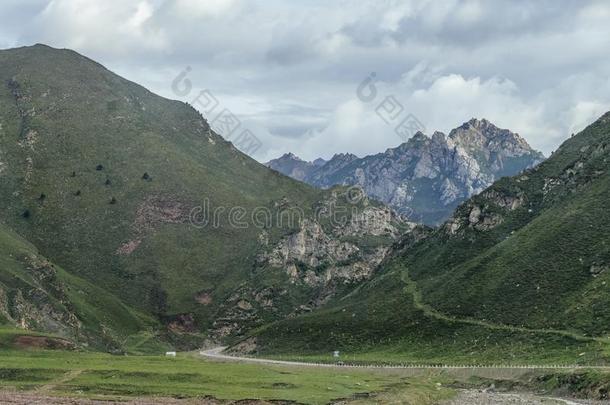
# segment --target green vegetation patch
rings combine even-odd
[[[288,367],[233,363],[210,362],[188,356],[169,358],[157,356],[116,356],[94,353],[34,351],[30,352],[4,351],[0,355],[0,373],[5,373],[10,378],[1,382],[6,386],[28,389],[36,385],[46,386],[53,394],[86,397],[121,398],[154,396],[163,397],[210,397],[235,400],[246,399],[288,400],[309,404],[324,404],[340,398],[373,398],[377,395],[398,395],[399,391],[406,397],[405,390],[417,397],[435,399],[450,396],[451,390],[439,390],[436,384],[440,379],[405,380],[404,376],[395,373],[379,371],[301,367]]]

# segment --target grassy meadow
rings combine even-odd
[[[222,400],[258,399],[263,400],[284,400],[307,404],[325,404],[337,399],[364,400],[378,397],[380,403],[390,403],[398,398],[419,404],[424,404],[453,396],[453,389],[445,388],[446,378],[438,373],[434,374],[407,377],[399,371],[383,370],[364,370],[306,367],[293,367],[235,363],[225,363],[205,360],[192,353],[179,354],[176,358],[161,356],[120,356],[101,353],[77,351],[23,350],[7,347],[6,343],[16,334],[6,332],[1,335],[4,349],[0,349],[0,391],[32,391],[47,395],[113,400],[149,397],[174,398],[196,398],[211,397]]]

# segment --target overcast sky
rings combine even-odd
[[[571,134],[580,130],[610,108],[610,2],[604,1],[388,1],[340,0],[336,1],[158,0],[4,0],[0,2],[0,48],[43,43],[56,47],[73,49],[96,60],[117,73],[167,97],[190,102],[202,89],[208,89],[221,104],[208,118],[213,120],[222,107],[234,113],[263,143],[253,156],[261,162],[291,151],[305,159],[330,158],[334,153],[351,152],[360,156],[380,152],[403,141],[393,130],[402,117],[415,116],[429,135],[436,130],[446,132],[473,117],[489,119],[497,125],[520,133],[536,148],[548,154]],[[374,110],[390,95],[402,106],[401,114],[387,124]],[[377,97],[369,102],[357,96],[358,85],[374,71]],[[194,88],[186,96],[172,91],[172,80],[188,66],[191,70],[187,76]]]

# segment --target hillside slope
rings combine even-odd
[[[387,346],[394,356],[420,359],[419,347],[429,347],[454,358],[470,354],[472,359],[492,359],[498,354],[503,361],[518,357],[533,360],[547,357],[569,362],[607,361],[610,318],[610,218],[607,206],[610,190],[610,112],[583,131],[565,142],[546,162],[515,177],[502,179],[480,194],[462,204],[451,219],[438,229],[421,230],[421,237],[413,238],[416,232],[399,244],[379,275],[343,299],[336,300],[319,313],[277,323],[253,336],[260,352],[327,351],[334,345],[357,351],[362,347]],[[303,335],[315,337],[307,343]],[[583,349],[585,341],[592,345]]]
[[[286,316],[302,305],[307,310],[342,287],[367,277],[404,226],[399,218],[367,199],[349,200],[344,189],[320,191],[274,172],[243,154],[213,131],[200,114],[186,103],[164,99],[118,76],[76,52],[37,46],[0,51],[0,220],[38,248],[42,254],[66,270],[117,296],[127,305],[154,316],[176,333],[210,332],[215,338],[238,333],[251,326]],[[356,220],[385,213],[379,223],[367,229],[350,223],[352,215]],[[344,223],[337,225],[328,219],[335,206],[344,206]],[[372,241],[352,237],[369,235],[376,240]],[[315,238],[307,229],[316,229]]]
[[[92,343],[94,347],[106,350],[123,350],[120,344],[133,334],[156,326],[156,321],[122,304],[118,299],[107,292],[82,279],[69,274],[40,255],[37,249],[0,223],[0,324],[26,329],[43,330],[76,341],[86,341]]]
[[[607,204],[610,193],[610,114],[606,114],[584,131],[565,142],[548,161],[518,177],[503,179],[459,208],[452,219],[430,239],[415,248],[404,257],[411,276],[419,283],[426,301],[442,311],[460,316],[470,316],[514,325],[566,329],[599,336],[607,335],[610,331],[610,219]]]

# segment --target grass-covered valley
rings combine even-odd
[[[0,391],[17,390],[34,393],[39,397],[54,396],[87,399],[120,400],[147,397],[152,401],[156,398],[162,403],[172,398],[189,399],[219,403],[245,399],[258,400],[282,400],[297,403],[324,404],[341,399],[357,402],[382,392],[389,398],[397,398],[398,392],[403,391],[404,398],[430,403],[434,400],[451,397],[452,390],[448,388],[437,389],[436,383],[443,383],[447,379],[440,375],[416,376],[407,382],[407,377],[398,373],[361,370],[271,366],[211,362],[186,354],[173,359],[160,356],[114,356],[102,353],[59,351],[29,351],[9,349],[3,344],[2,360],[0,364]],[[9,339],[9,331],[0,331],[3,341]],[[408,384],[415,389],[406,390]]]
[[[448,221],[435,228],[415,224],[347,184],[320,190],[278,173],[248,157],[212,129],[206,119],[190,105],[158,96],[74,51],[37,45],[0,51],[0,395],[25,395],[23,402],[63,397],[78,400],[197,400],[220,403],[243,400],[295,403],[436,403],[458,396],[462,390],[490,387],[601,400],[608,400],[610,356],[610,149],[610,112],[565,142],[546,161],[515,176],[501,178],[479,194],[462,202]],[[337,368],[218,361],[199,355],[198,349],[227,345],[228,355],[336,364]],[[374,367],[383,365],[418,365],[419,369]],[[472,366],[459,373],[438,366]],[[578,367],[573,369],[540,369],[557,365]]]
[[[364,346],[364,353],[378,349],[394,358],[445,361],[444,356],[466,363],[493,362],[521,363],[529,361],[607,364],[609,335],[608,241],[607,210],[609,120],[608,113],[582,132],[565,142],[554,155],[542,164],[515,177],[502,179],[481,194],[461,205],[449,221],[437,229],[422,229],[423,236],[413,235],[400,242],[376,277],[317,313],[282,321],[260,330],[251,337],[264,353],[267,348],[289,352],[293,347],[315,354],[319,347],[329,344],[355,351]]]
[[[461,392],[480,392],[494,386],[493,394],[485,394],[483,398],[514,398],[514,394],[530,398],[566,397],[603,399],[610,383],[608,371],[592,369],[550,369],[494,368],[460,369],[426,368],[404,369],[329,367],[318,367],[298,365],[251,364],[240,362],[220,362],[199,357],[196,352],[182,353],[174,358],[156,355],[140,355],[120,356],[92,351],[70,350],[57,345],[51,350],[21,345],[28,337],[30,344],[34,339],[58,340],[54,336],[20,330],[0,328],[0,347],[2,358],[0,365],[0,400],[19,403],[106,403],[110,402],[148,404],[259,404],[278,403],[321,404],[333,403],[360,404],[372,403],[385,404],[405,403],[423,405],[443,403],[461,397]],[[564,403],[559,400],[550,403]]]

